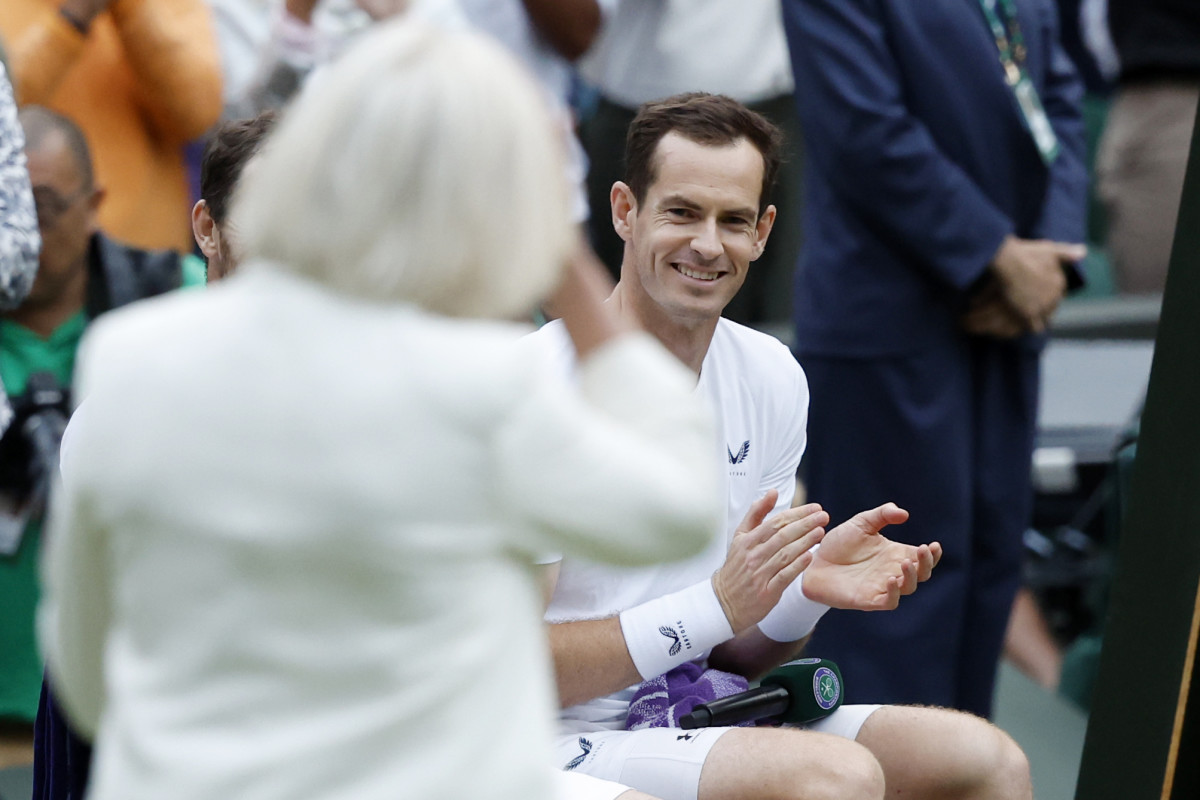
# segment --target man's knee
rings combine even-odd
[[[829,735],[789,729],[759,729],[730,730],[714,747],[705,763],[701,776],[698,800],[839,800],[843,798],[861,798],[872,800],[884,797],[885,784],[883,771],[878,761],[866,748],[852,741]]]
[[[885,706],[870,716],[857,737],[879,760],[886,776],[889,790],[903,795],[966,798],[970,800],[1028,800],[1032,795],[1028,761],[1018,745],[1004,732],[986,720],[970,714],[953,710],[919,707]]]
[[[807,800],[835,800],[841,798],[883,798],[885,793],[885,777],[881,766],[871,753],[858,745],[853,751],[847,751],[833,763],[823,764],[815,770],[803,770],[795,776],[791,794],[786,797]]]
[[[986,725],[991,735],[981,754],[977,767],[977,781],[981,788],[977,796],[981,798],[1027,798],[1033,796],[1029,762],[1024,752],[1008,734],[991,724],[981,720],[981,724]]]

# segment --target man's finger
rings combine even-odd
[[[768,589],[773,592],[781,593],[813,562],[813,554],[811,548],[815,541],[800,552],[798,556],[786,560],[779,570],[768,582]],[[824,534],[823,529],[818,529],[822,538]]]
[[[803,554],[808,552],[824,538],[826,531],[823,525],[814,524],[805,526],[793,525],[780,532],[780,546],[772,558],[772,562],[779,571],[784,570],[788,565],[793,563]],[[814,521],[819,521],[819,516],[816,516]]]
[[[811,503],[803,506],[788,508],[768,517],[749,533],[748,541],[754,545],[765,545],[775,551],[815,527],[827,524],[828,517],[819,504]],[[777,541],[771,541],[775,537],[779,537]]]
[[[775,505],[778,498],[778,491],[773,489],[767,491],[765,495],[752,503],[747,513],[735,531],[735,535],[748,533],[761,525],[766,516]]]
[[[828,524],[830,516],[817,503],[786,510],[768,519],[765,527],[775,527],[772,537],[776,540],[771,543],[776,549],[780,549],[815,529]]]
[[[909,519],[909,512],[890,502],[870,510],[859,512],[849,521],[866,533],[876,534],[884,527],[893,524],[901,524]]]
[[[988,304],[971,311],[963,317],[963,329],[972,334],[1004,339],[1013,338],[1024,332],[1026,325],[1007,305],[998,302]]]
[[[1067,261],[1074,262],[1083,260],[1087,254],[1087,249],[1086,245],[1077,243],[1072,243],[1052,242],[1055,254],[1061,261]]]

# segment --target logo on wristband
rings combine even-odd
[[[674,656],[678,654],[682,648],[682,644],[679,636],[675,630],[668,626],[661,626],[658,631],[666,638],[673,640],[668,652],[668,656]]]

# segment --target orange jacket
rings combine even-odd
[[[0,5],[0,35],[5,39],[20,104],[42,104],[76,120],[89,140],[98,182],[108,191],[99,215],[102,228],[112,237],[142,248],[192,249],[189,198],[182,145],[204,133],[221,116],[222,80],[218,48],[208,7],[203,0],[117,0],[93,21],[85,38],[58,13],[59,0],[1,0]]]

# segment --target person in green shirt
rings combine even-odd
[[[234,189],[246,164],[261,146],[276,120],[274,112],[267,111],[252,119],[227,122],[214,131],[206,147],[202,161],[200,188],[202,199],[195,204],[192,215],[194,237],[205,261],[189,255],[183,265],[185,287],[218,280],[236,269],[238,257],[228,213]],[[46,683],[37,712],[34,760],[34,800],[75,800],[86,795],[90,772],[91,745],[73,730],[63,715],[51,687]]]
[[[36,278],[28,296],[17,308],[0,313],[0,377],[13,403],[14,419],[0,441],[0,726],[11,736],[32,738],[33,722],[38,707],[43,667],[35,642],[34,616],[39,594],[37,563],[45,490],[57,464],[46,464],[31,445],[32,421],[48,422],[53,435],[59,435],[70,409],[69,391],[78,343],[89,322],[108,310],[138,299],[204,280],[202,270],[185,270],[177,253],[140,250],[112,241],[99,228],[97,214],[106,193],[95,181],[87,141],[74,122],[57,113],[31,105],[18,114],[26,138],[26,156],[43,244]],[[40,391],[29,392],[31,381]]]

